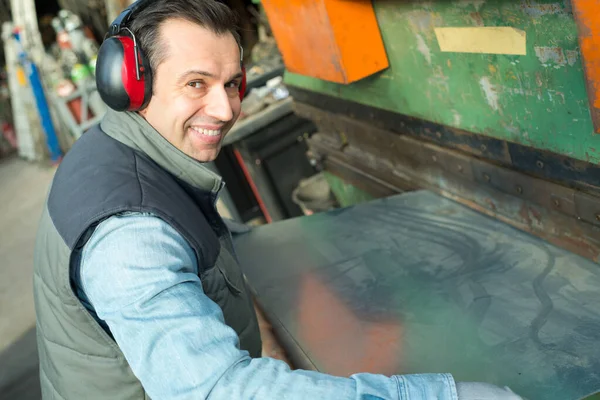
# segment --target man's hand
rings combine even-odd
[[[254,307],[256,311],[262,342],[262,356],[277,359],[286,362],[293,370],[293,366],[283,348],[277,340],[273,332],[272,327],[255,301],[254,302]]]

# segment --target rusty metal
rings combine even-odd
[[[320,131],[307,142],[312,153],[321,159],[326,169],[335,169],[335,173],[343,177],[351,176],[350,180],[365,190],[370,191],[362,180],[370,179],[380,187],[398,191],[414,188],[424,188],[434,191],[511,225],[545,239],[554,244],[596,261],[600,260],[600,197],[584,193],[575,189],[540,179],[452,150],[370,126],[339,115],[315,109],[310,111],[319,115],[320,122],[316,122]],[[346,141],[343,147],[335,140],[336,132],[331,132],[332,128],[344,133]],[[303,105],[304,112],[309,111],[310,106]],[[380,196],[380,191],[372,195]]]
[[[294,109],[297,114],[313,120],[321,126],[320,132],[340,135],[344,132],[343,121],[352,117],[354,121],[359,121],[368,129],[381,129],[394,135],[385,137],[386,143],[379,143],[380,148],[374,151],[386,153],[404,151],[396,145],[394,136],[412,137],[422,142],[431,143],[469,155],[488,160],[539,178],[582,190],[594,192],[600,195],[600,165],[528,146],[471,132],[408,116],[311,91],[290,87],[290,91],[294,98]],[[535,163],[540,160],[545,168],[541,169]],[[335,115],[334,119],[326,117],[327,113]],[[396,146],[394,150],[391,146]]]
[[[600,226],[600,202],[598,198],[578,191],[575,195],[575,206],[577,213],[578,218],[580,218],[584,221]]]
[[[357,168],[349,163],[340,158],[334,157],[328,157],[324,164],[328,172],[331,172],[351,184],[378,198],[413,190],[415,188],[401,188],[370,174],[363,169]]]
[[[579,32],[579,40],[586,78],[586,83],[590,107],[590,111],[594,125],[595,132],[600,134],[600,3],[596,0],[572,0],[572,5]]]

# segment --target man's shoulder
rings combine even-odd
[[[119,144],[96,127],[89,131],[77,141],[63,160],[56,173],[47,200],[47,205],[50,216],[55,226],[69,247],[74,246],[81,234],[96,221],[122,211],[139,211],[143,196],[138,175],[136,157],[131,149]]]

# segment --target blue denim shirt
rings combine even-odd
[[[169,225],[153,215],[132,213],[112,217],[100,224],[82,251],[79,268],[74,268],[73,279],[77,293],[82,302],[113,336],[137,377],[152,399],[287,399],[291,400],[320,399],[350,400],[365,399],[426,400],[457,400],[456,385],[450,374],[428,374],[395,376],[389,377],[371,374],[357,374],[348,378],[336,377],[312,371],[290,370],[285,362],[269,358],[250,359],[248,353],[239,349],[237,333],[225,323],[220,307],[205,295],[197,271],[197,261],[191,246]]]

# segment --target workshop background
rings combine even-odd
[[[415,218],[437,223],[421,242],[412,244],[413,255],[394,258],[399,262],[422,252],[441,256],[443,250],[423,250],[426,245],[445,243],[449,232],[440,233],[440,225],[455,226],[450,236],[463,235],[471,245],[480,238],[467,238],[469,229],[485,232],[496,254],[484,262],[495,265],[519,248],[533,268],[540,260],[533,249],[544,248],[555,262],[530,279],[532,317],[509,315],[518,333],[502,348],[507,354],[527,354],[528,375],[487,372],[476,363],[457,366],[430,349],[410,356],[423,368],[445,366],[464,379],[501,379],[531,398],[577,399],[600,391],[598,350],[591,350],[600,338],[600,289],[585,284],[600,278],[600,117],[600,2],[595,0],[445,0],[423,2],[408,0],[227,0],[240,17],[248,84],[240,120],[226,138],[219,159],[207,166],[222,175],[228,185],[217,206],[223,216],[258,228],[256,237],[281,238],[280,247],[301,258],[297,240],[334,242],[341,237],[332,218],[343,210],[385,210],[378,206],[383,199],[409,199],[399,207]],[[131,0],[0,0],[2,43],[0,50],[0,345],[0,399],[39,399],[31,277],[33,242],[46,191],[58,164],[76,141],[103,118],[106,108],[95,87],[95,59],[107,26]],[[270,272],[243,265],[269,319],[280,322],[278,335],[295,335],[288,350],[295,365],[347,376],[353,372],[396,373],[416,371],[397,366],[399,355],[385,347],[404,333],[395,323],[375,324],[365,341],[364,352],[350,360],[346,348],[323,344],[324,337],[343,338],[354,347],[358,336],[344,338],[341,327],[318,317],[328,303],[333,316],[364,307],[345,303],[348,286],[332,295],[298,297],[288,303],[263,280]],[[258,265],[268,265],[267,248],[258,256],[256,243],[240,239],[240,248]],[[392,223],[405,224],[406,218],[383,218],[372,237],[395,235]],[[443,340],[422,328],[422,347],[442,345]],[[312,278],[300,290],[324,293],[321,281]],[[369,254],[379,268],[396,268],[390,260]],[[348,315],[356,329],[367,327],[357,311]],[[388,290],[396,303],[401,289],[411,291],[399,283]],[[452,245],[472,255],[478,252],[455,240]],[[460,357],[470,350],[459,347],[445,356]],[[474,354],[489,355],[482,345]],[[468,335],[466,325],[456,331]],[[319,325],[321,332],[305,328]],[[525,336],[536,346],[527,347]]]

